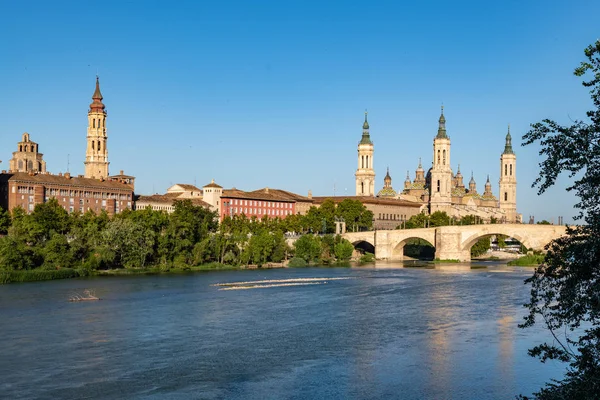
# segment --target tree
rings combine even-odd
[[[0,207],[0,235],[4,235],[8,233],[8,230],[11,224],[11,221],[10,214],[7,209],[6,211]]]
[[[430,227],[434,227],[445,226],[450,225],[450,218],[446,212],[442,211],[437,211],[433,213],[432,213],[429,218],[430,223]]]
[[[423,228],[427,227],[429,221],[429,217],[425,214],[424,213],[420,213],[410,217],[406,222],[405,224],[405,228],[408,229]]]
[[[572,125],[563,126],[552,120],[546,119],[531,125],[531,130],[523,136],[524,146],[539,142],[541,146],[540,154],[546,158],[540,163],[541,171],[533,186],[537,186],[540,194],[553,185],[561,172],[566,172],[576,180],[566,190],[575,192],[580,201],[574,206],[580,210],[575,219],[583,220],[586,224],[567,229],[567,235],[554,241],[548,246],[545,261],[526,282],[531,284],[530,302],[526,305],[529,311],[521,327],[529,327],[538,322],[544,323],[554,337],[553,343],[543,343],[529,350],[529,354],[542,360],[555,359],[569,363],[569,368],[563,380],[546,384],[535,396],[540,399],[596,399],[600,390],[600,199],[597,188],[600,182],[600,39],[585,49],[586,60],[575,71],[575,75],[581,77],[590,75],[590,80],[583,80],[583,86],[589,88],[594,108],[587,112],[588,121],[575,120]]]
[[[295,256],[303,259],[307,262],[311,262],[317,260],[321,254],[321,245],[319,237],[312,235],[304,235],[297,240],[294,244],[295,250]]]
[[[538,221],[537,224],[542,225],[551,225],[551,223],[550,222],[546,220],[541,220],[543,221]]]
[[[354,246],[349,241],[345,239],[341,239],[338,243],[335,244],[334,249],[335,256],[338,261],[345,261],[349,260],[352,256],[354,250]]]

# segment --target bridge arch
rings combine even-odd
[[[525,236],[518,233],[511,232],[500,229],[496,230],[491,230],[487,232],[479,232],[468,237],[463,241],[462,250],[470,255],[471,253],[471,249],[480,238],[488,237],[496,235],[502,235],[511,237],[515,239],[528,249],[532,247],[529,239]]]
[[[375,248],[374,244],[366,240],[358,240],[354,242],[351,242],[355,249],[356,250],[362,253],[366,253],[367,252],[373,254],[375,254]]]
[[[409,235],[404,238],[396,243],[392,245],[391,260],[400,260],[404,259],[405,255],[404,250],[405,252],[405,246],[411,241],[416,240],[420,240],[430,245],[433,249],[433,253],[435,254],[435,241],[431,241],[421,236],[417,235]]]

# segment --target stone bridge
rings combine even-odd
[[[536,250],[543,250],[545,245],[557,238],[564,235],[567,227],[555,225],[511,224],[484,224],[482,225],[448,226],[441,227],[398,230],[382,230],[363,232],[346,233],[341,235],[355,245],[366,242],[372,245],[375,249],[375,259],[399,260],[403,259],[404,246],[408,240],[417,238],[425,240],[435,247],[435,257],[442,260],[451,260],[470,261],[470,254],[471,248],[481,237],[500,234],[514,238],[523,244],[526,248]]]

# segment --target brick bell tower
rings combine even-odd
[[[106,114],[105,106],[102,102],[103,98],[100,91],[98,75],[96,78],[96,86],[95,91],[92,97],[93,102],[90,104],[90,108],[88,112],[88,118],[87,141],[86,158],[84,163],[85,167],[85,178],[106,179],[109,175],[108,168],[109,167],[107,146],[106,121],[107,112]]]

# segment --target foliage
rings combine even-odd
[[[288,267],[305,267],[308,265],[306,261],[302,258],[298,257],[291,258],[288,264]]]
[[[11,221],[10,214],[7,209],[6,211],[0,207],[0,235],[4,235],[8,233],[8,230],[11,224]]]
[[[360,257],[360,262],[361,264],[366,263],[370,263],[375,262],[375,258],[374,254],[367,252]]]
[[[46,270],[38,269],[34,270],[4,271],[0,271],[0,284],[5,284],[13,282],[28,282],[61,279],[72,278],[82,276],[79,270],[64,268],[65,269],[51,270]]]
[[[531,284],[531,297],[526,307],[530,310],[521,327],[527,328],[540,321],[549,329],[555,340],[551,343],[543,343],[530,350],[529,354],[543,360],[560,360],[569,363],[568,371],[562,380],[549,383],[534,395],[540,399],[596,399],[600,390],[600,239],[600,197],[597,190],[600,180],[600,39],[592,45],[585,49],[586,60],[575,71],[575,76],[589,75],[590,80],[584,81],[582,85],[589,88],[594,108],[586,113],[589,121],[575,120],[570,126],[563,126],[549,119],[531,125],[532,129],[523,137],[525,146],[536,143],[541,145],[540,155],[546,156],[540,165],[541,171],[534,183],[541,194],[555,184],[557,178],[561,172],[567,172],[574,181],[566,190],[575,192],[580,201],[575,206],[580,210],[576,218],[585,221],[585,225],[567,229],[567,235],[552,242],[548,247],[545,263],[536,268],[533,276],[526,281]]]
[[[295,256],[303,259],[308,263],[316,261],[320,256],[322,251],[321,246],[321,242],[319,237],[312,235],[304,235],[297,240],[294,244],[295,250]]]
[[[344,261],[349,260],[352,256],[354,250],[354,246],[346,239],[342,239],[342,240],[335,244],[334,250],[335,256],[338,261]]]
[[[545,255],[543,254],[529,254],[531,255],[526,255],[517,259],[513,260],[508,263],[508,265],[515,266],[531,266],[535,265],[537,266],[543,263],[545,259]]]
[[[477,257],[487,252],[490,248],[490,243],[491,241],[489,236],[487,236],[479,239],[471,248],[471,256],[473,257]]]
[[[543,221],[539,221],[535,224],[542,225],[551,225],[551,223],[550,222],[546,220],[541,220]]]
[[[406,222],[405,224],[405,228],[407,229],[424,228],[428,226],[429,216],[424,213],[420,213],[410,217]]]

